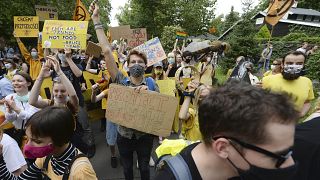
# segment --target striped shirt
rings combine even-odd
[[[24,172],[17,177],[13,174],[10,173],[7,168],[2,155],[0,157],[0,180],[25,180],[42,179],[42,170],[34,163],[27,168]],[[66,169],[69,165],[73,158],[78,154],[78,150],[71,144],[70,144],[63,154],[57,157],[52,156],[50,162],[53,169],[53,172],[57,175],[63,175]]]

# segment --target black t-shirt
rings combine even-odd
[[[67,67],[61,67],[61,69],[66,76],[71,82],[76,92],[77,96],[79,100],[79,104],[82,108],[84,105],[84,98],[81,91],[80,80],[80,78],[76,77],[76,76],[72,71],[70,67],[69,66]]]
[[[295,138],[295,144],[293,150],[293,156],[294,160],[298,162],[298,173],[295,177],[296,180],[320,180],[320,117],[316,117],[311,120],[304,123],[300,124],[296,127]]]
[[[191,145],[190,145],[181,151],[180,153],[183,158],[189,167],[190,172],[193,180],[200,180],[202,179],[200,174],[198,170],[191,154],[191,152],[199,143],[195,143]],[[154,180],[175,180],[174,174],[173,174],[167,163],[160,168],[157,169]]]

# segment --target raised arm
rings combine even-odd
[[[49,106],[48,102],[49,101],[43,100],[40,98],[39,97],[41,86],[44,78],[49,77],[50,75],[50,69],[51,65],[50,61],[47,60],[44,65],[43,65],[41,70],[31,90],[29,98],[29,104],[35,107],[39,108],[43,108]]]
[[[87,63],[86,68],[85,70],[90,73],[95,74],[99,73],[98,72],[98,70],[96,69],[91,69],[91,65],[93,57],[94,56],[90,56]]]
[[[43,59],[41,58],[46,57],[45,55],[44,57],[44,52],[42,46],[42,34],[40,31],[38,38],[37,47],[39,59]]]
[[[189,106],[191,102],[191,98],[192,100],[191,96],[185,96],[185,98],[180,110],[179,115],[179,119],[184,120],[188,120],[190,118],[189,107]],[[199,82],[192,81],[188,83],[188,92],[192,94],[193,94],[199,85]]]
[[[98,95],[96,95],[99,89],[99,85],[98,83],[92,86],[91,102],[94,103],[95,103],[101,100],[106,96],[105,91],[102,92]]]
[[[18,37],[16,37],[16,33],[14,32],[13,34],[16,39],[17,42],[22,55],[25,59],[27,63],[30,63],[31,56],[29,52],[25,46],[22,42],[20,38]]]
[[[96,2],[95,4],[94,2],[90,4],[90,9],[93,13],[91,17],[93,21],[98,39],[100,45],[105,58],[106,64],[107,67],[113,81],[114,81],[119,70],[116,64],[112,54],[112,50],[110,49],[110,45],[105,34],[102,24],[100,20],[99,9],[99,7]]]
[[[71,49],[65,49],[66,59],[72,71],[75,75],[75,76],[79,78],[80,77],[82,76],[82,72],[79,68],[73,61],[71,57]]]

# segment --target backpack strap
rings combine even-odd
[[[68,167],[66,168],[62,178],[62,180],[68,180],[72,166],[75,161],[79,158],[83,157],[87,157],[85,154],[81,153],[82,154],[77,154],[71,161]]]
[[[169,158],[163,160],[167,163],[167,164],[173,173],[175,177],[176,180],[192,180],[191,172],[190,171],[189,167],[183,158],[180,154],[175,155],[177,156],[173,156]]]

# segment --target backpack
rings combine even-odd
[[[146,85],[147,85],[149,90],[154,91],[155,91],[156,84],[153,78],[149,77],[147,77],[146,80]],[[128,77],[126,77],[121,81],[121,85],[122,84],[126,86],[127,86],[131,85],[129,83],[130,81]]]
[[[164,162],[166,163],[172,172],[175,177],[176,180],[192,180],[192,176],[189,167],[186,162],[180,154],[178,154],[174,156],[168,155],[163,155],[162,158],[161,156],[157,162],[156,168],[158,168],[162,166]]]
[[[81,153],[82,154],[77,154],[71,161],[67,168],[66,168],[62,178],[62,180],[68,180],[72,166],[75,161],[79,158],[84,157],[86,157],[86,155]],[[52,156],[51,154],[49,157],[48,155],[45,159],[42,169],[41,168],[42,174],[42,179],[45,180],[50,180],[50,179],[45,173],[48,169],[48,165],[50,160]]]

